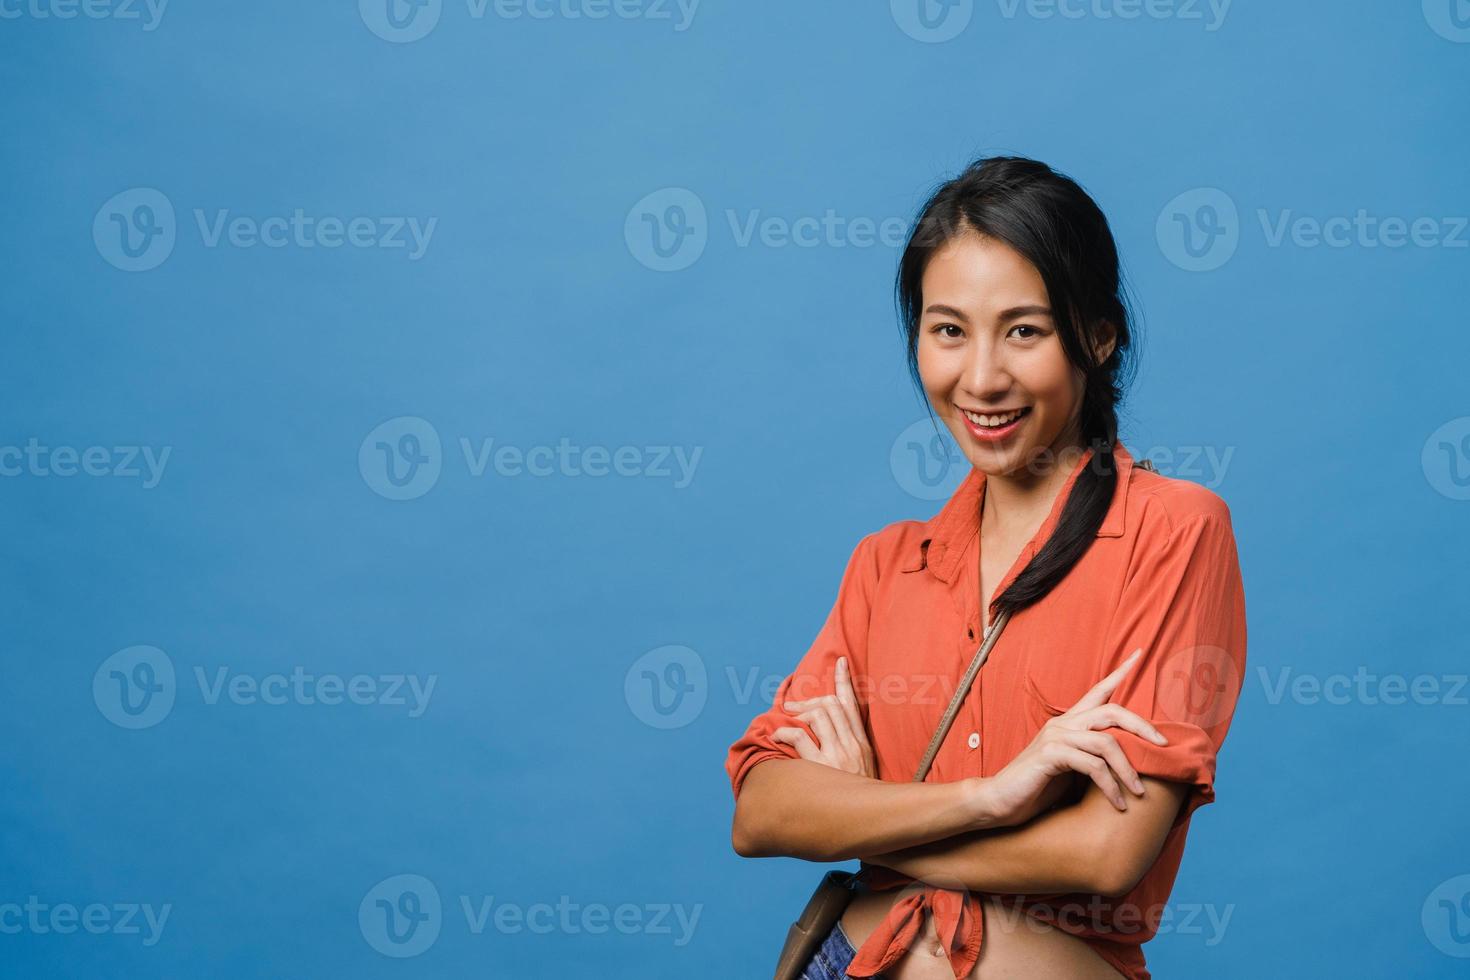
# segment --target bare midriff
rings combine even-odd
[[[974,980],[1121,980],[1121,975],[1084,941],[1023,913],[987,899],[983,901],[984,929],[980,958],[970,976]],[[930,917],[926,919],[912,948],[882,974],[883,980],[954,980],[953,972]],[[904,890],[875,891],[859,889],[842,915],[841,926],[855,948],[860,948],[885,917],[894,900],[905,894]]]

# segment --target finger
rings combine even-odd
[[[863,742],[867,743],[860,710],[852,684],[850,664],[845,656],[838,658],[836,691],[838,700],[842,707],[855,734],[861,737]]]
[[[840,739],[826,712],[819,706],[815,706],[798,717],[810,726],[815,734],[821,749],[828,752],[835,750],[840,743]]]
[[[1113,736],[1103,732],[1075,732],[1077,740],[1074,744],[1104,759],[1120,779],[1122,783],[1132,789],[1134,793],[1140,796],[1144,796],[1144,786],[1139,775]]]
[[[1117,704],[1105,704],[1092,709],[1076,717],[1075,720],[1081,722],[1089,729],[1102,729],[1110,727],[1118,727],[1151,740],[1160,745],[1168,745],[1168,739],[1152,724],[1129,709]]]
[[[853,731],[848,718],[841,705],[829,701],[820,705],[818,710],[824,713],[835,734],[836,740],[853,759],[861,758],[862,748]]]
[[[771,737],[773,741],[793,746],[797,751],[800,758],[812,761],[821,761],[820,753],[805,730],[795,727],[782,727],[775,730]]]
[[[1121,811],[1127,811],[1127,802],[1122,790],[1107,764],[1099,757],[1074,746],[1057,743],[1053,750],[1068,768],[1083,774],[1092,780],[1115,807]]]
[[[811,698],[796,700],[789,700],[783,701],[783,706],[788,710],[807,710],[816,705],[825,701],[833,699],[835,695],[819,695]]]
[[[1093,708],[1107,702],[1109,697],[1141,655],[1142,647],[1134,651],[1121,665],[1095,685],[1074,704],[1071,711],[1081,711]]]

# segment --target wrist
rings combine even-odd
[[[996,799],[994,781],[989,777],[969,777],[962,781],[965,794],[967,812],[971,828],[975,830],[995,829],[1006,825],[1001,809]]]

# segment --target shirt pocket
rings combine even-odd
[[[1038,681],[1032,672],[1028,671],[1022,677],[1023,702],[1027,717],[1034,729],[1038,730],[1050,720],[1064,713],[1068,708],[1062,704],[1063,699],[1049,692],[1044,686],[1048,681]]]

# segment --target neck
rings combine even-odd
[[[1023,527],[1038,523],[1048,513],[1055,498],[1088,449],[1079,437],[1061,440],[1036,455],[1031,463],[1018,467],[1009,473],[986,477],[982,504],[981,527],[999,528],[1004,535],[1007,528]]]

